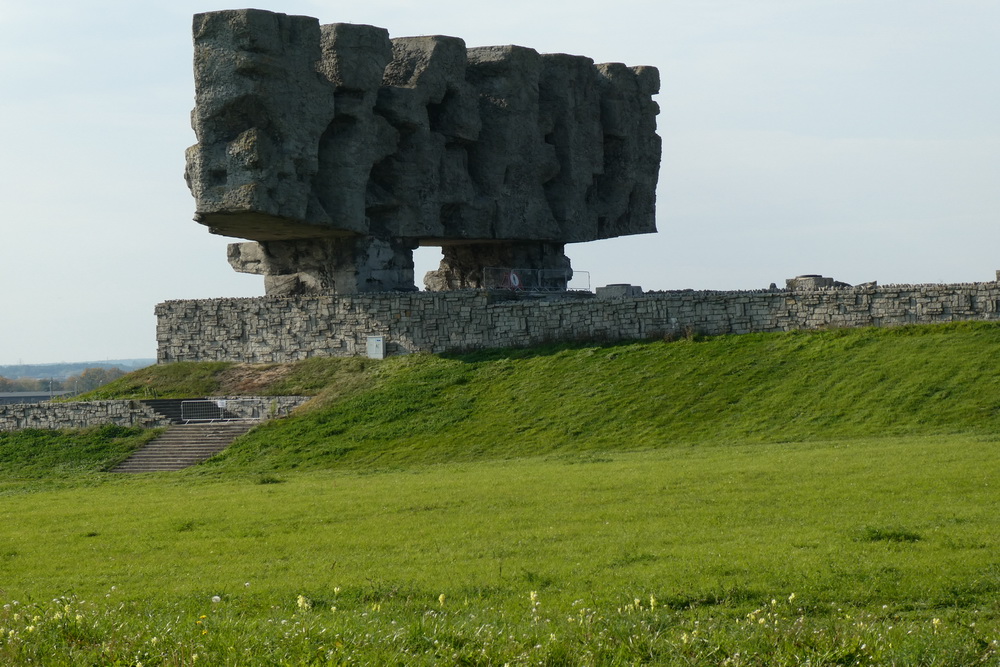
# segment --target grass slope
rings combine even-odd
[[[111,425],[106,425],[75,431],[65,432],[31,429],[15,432],[0,432],[0,494],[24,487],[31,488],[58,480],[70,483],[91,474],[109,470],[135,450],[158,435],[162,429],[148,430]]]
[[[557,346],[449,357],[413,356],[368,365],[351,391],[315,404],[312,410],[294,419],[271,423],[242,439],[211,466],[227,470],[347,467],[387,467],[450,461],[519,457],[565,452],[655,448],[670,446],[960,433],[992,434],[1000,431],[1000,327],[991,323],[753,335],[587,347]],[[336,368],[347,360],[313,360]]]
[[[320,395],[327,398],[334,398],[355,389],[365,380],[373,365],[366,359],[327,359],[315,358],[291,364],[246,365],[227,362],[182,362],[147,367],[124,376],[91,392],[81,395],[73,400],[181,398],[228,395]]]

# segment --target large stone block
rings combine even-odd
[[[659,79],[655,68],[595,64],[589,58],[562,54],[544,55],[518,45],[468,49],[460,38],[437,36],[390,39],[384,28],[347,24],[320,25],[316,19],[248,9],[197,14],[194,20],[196,106],[192,118],[199,144],[189,149],[186,176],[196,202],[196,219],[216,233],[266,243],[295,242],[295,253],[316,265],[315,255],[325,253],[325,271],[343,255],[341,239],[369,238],[364,247],[505,243],[535,243],[543,264],[520,268],[542,269],[551,256],[548,246],[655,231],[655,193],[660,151],[655,125]],[[283,277],[313,270],[269,272],[267,264],[258,264],[271,279],[269,293],[330,290],[329,281]],[[369,252],[363,276],[395,271],[401,261],[396,253]],[[274,246],[262,248],[266,255],[288,254]],[[397,282],[361,279],[368,285]]]
[[[313,183],[319,169],[319,138],[334,119],[334,86],[316,70],[321,57],[320,27],[316,19],[248,9],[197,14],[194,18],[196,104],[192,120],[199,143],[188,150],[186,177],[197,202],[196,220],[209,226],[214,233],[258,239],[299,238],[319,235],[336,228],[316,229],[316,224],[331,222],[315,218]]]

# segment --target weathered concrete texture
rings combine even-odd
[[[833,278],[814,274],[805,274],[790,279],[786,279],[786,288],[790,290],[809,290],[821,288],[836,287],[850,287],[849,284],[834,280]]]
[[[595,299],[518,299],[515,292],[469,291],[429,293],[171,301],[156,306],[159,362],[220,360],[254,362],[280,362],[316,356],[365,356],[367,336],[384,335],[388,354],[526,346],[556,340],[632,340],[694,331],[709,334],[768,332],[827,327],[884,326],[969,320],[1000,320],[1000,284],[993,282],[955,285],[897,285],[823,289],[732,292],[694,291],[652,292],[637,296]]]
[[[194,18],[196,105],[191,121],[200,143],[188,150],[186,178],[197,202],[196,220],[210,225],[215,233],[259,239],[288,238],[318,235],[310,228],[318,216],[312,184],[319,170],[319,139],[334,120],[334,88],[315,68],[321,56],[319,24],[313,18],[246,10],[198,14]]]
[[[655,192],[661,144],[655,132],[659,79],[655,68],[593,63],[589,58],[562,54],[542,55],[526,47],[504,46],[467,49],[461,38],[437,36],[390,39],[385,29],[361,25],[321,25],[314,19],[247,9],[196,14],[194,21],[196,106],[192,118],[199,143],[188,151],[187,180],[196,200],[196,219],[216,233],[259,241],[266,257],[308,256],[308,266],[260,263],[265,275],[274,275],[268,294],[355,292],[413,288],[399,251],[421,245],[509,243],[522,255],[525,242],[537,243],[544,264],[517,268],[543,269],[552,253],[548,246],[655,231]],[[352,253],[361,264],[341,266],[346,252],[336,238],[379,238]],[[459,264],[441,266],[446,274],[462,273],[480,251],[458,252]],[[393,253],[367,251],[376,245],[394,247]],[[455,280],[431,280],[443,286]]]
[[[265,293],[269,295],[288,295],[327,292],[349,294],[364,292],[414,291],[413,244],[404,239],[369,237],[323,238],[323,239],[230,244],[228,248],[228,260],[237,272],[265,275]]]
[[[0,407],[0,431],[13,431],[31,428],[48,430],[85,428],[91,426],[110,424],[132,427],[150,428],[169,425],[170,421],[140,402],[131,400],[109,400],[101,401],[4,405]]]
[[[641,296],[643,293],[642,287],[629,284],[612,284],[605,286],[596,288],[595,292],[598,299],[608,299]]]

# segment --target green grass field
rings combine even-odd
[[[787,665],[810,664],[972,665],[1000,663],[1000,519],[997,512],[1000,327],[983,324],[712,338],[606,346],[555,347],[451,357],[420,356],[385,360],[313,360],[288,368],[257,369],[272,379],[254,384],[250,371],[227,365],[190,368],[202,395],[248,383],[256,393],[312,393],[318,396],[299,416],[271,423],[236,442],[224,455],[182,473],[123,476],[101,473],[149,435],[117,428],[85,433],[0,435],[0,660],[10,664],[140,664]],[[168,367],[102,390],[108,395],[185,393],[183,373]]]

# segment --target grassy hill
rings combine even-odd
[[[954,325],[747,335],[595,346],[556,345],[534,349],[493,351],[451,357],[420,355],[377,361],[358,359],[313,359],[295,364],[249,367],[228,364],[178,364],[145,368],[97,391],[92,397],[194,396],[212,394],[314,394],[318,397],[296,418],[268,424],[240,441],[211,466],[219,470],[348,467],[377,467],[532,456],[562,452],[644,449],[696,444],[754,443],[886,436],[1000,432],[1000,326],[978,322]]]
[[[456,356],[410,356],[384,360],[316,359],[289,365],[184,364],[144,369],[100,390],[104,396],[307,393],[317,397],[292,418],[271,422],[236,442],[224,455],[182,473],[123,476],[96,471],[147,435],[118,430],[104,434],[0,434],[0,603],[0,659],[9,664],[420,664],[677,665],[995,664],[1000,654],[1000,543],[998,430],[1000,325],[965,324],[878,330],[842,330],[603,345],[557,346]]]

